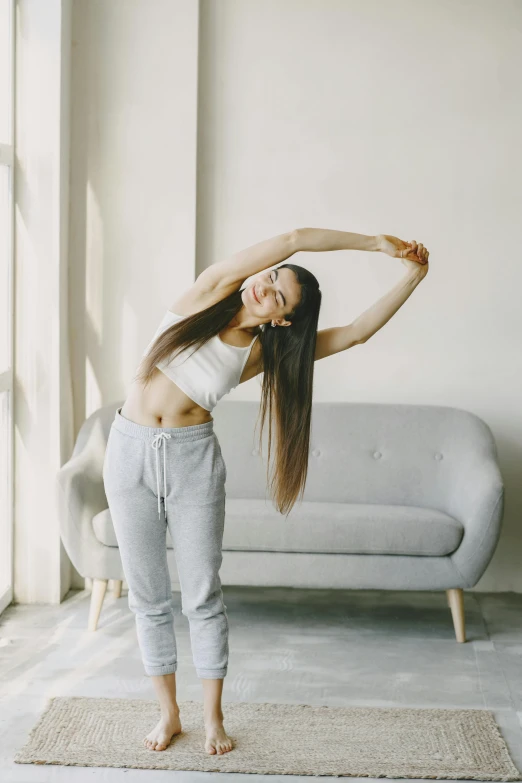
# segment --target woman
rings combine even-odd
[[[174,607],[166,555],[167,524],[173,541],[182,597],[182,612],[188,617],[194,663],[204,691],[205,752],[221,754],[232,750],[232,742],[225,732],[221,707],[222,687],[228,664],[228,623],[219,574],[225,511],[226,470],[210,412],[220,398],[237,385],[263,372],[260,443],[267,409],[269,414],[268,462],[270,466],[272,418],[277,430],[276,456],[269,483],[278,511],[288,514],[304,490],[308,464],[314,361],[364,342],[390,319],[427,273],[429,254],[422,244],[408,243],[389,235],[368,236],[335,230],[303,228],[270,238],[206,269],[165,315],[143,357],[124,405],[117,411],[110,431],[103,471],[106,492],[129,590],[129,606],[135,614],[138,637],[146,674],[152,677],[161,709],[161,720],[143,741],[150,750],[165,750],[174,735],[181,731],[175,681],[177,658],[173,621]],[[408,273],[394,288],[350,325],[316,331],[322,295],[316,277],[301,266],[280,263],[299,251],[326,251],[343,249],[378,250],[402,259]],[[255,276],[246,288],[240,288],[249,277]]]

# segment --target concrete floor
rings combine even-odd
[[[434,707],[492,709],[516,766],[522,771],[522,595],[511,593],[464,593],[468,642],[457,644],[444,592],[333,591],[277,588],[223,586],[230,624],[230,662],[222,701],[281,702],[339,706]],[[49,696],[82,695],[155,699],[152,682],[144,676],[135,631],[134,618],[128,608],[126,590],[120,599],[106,596],[97,632],[86,631],[89,602],[88,591],[71,591],[62,605],[10,605],[0,617],[0,782],[13,783],[40,781],[144,781],[148,783],[170,780],[195,783],[211,776],[222,779],[224,774],[48,765],[21,765],[13,763],[14,754],[24,745]],[[177,679],[178,701],[202,698],[201,686],[193,668],[187,619],[181,613],[178,593],[175,621],[179,655]],[[236,783],[252,783],[252,775],[228,775]],[[276,783],[280,776],[266,775],[265,783]],[[349,779],[369,783],[370,778]]]

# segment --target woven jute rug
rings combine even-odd
[[[411,709],[313,706],[304,704],[226,702],[222,704],[225,729],[233,742],[233,750],[221,755],[209,754],[204,749],[205,736],[202,701],[179,702],[182,733],[175,736],[165,751],[148,750],[142,743],[161,715],[156,701],[113,698],[57,697],[50,700],[15,762],[26,763],[152,769],[188,770],[288,775],[321,775],[361,777],[456,779],[507,781],[522,780],[510,757],[507,747],[491,712],[481,710]]]

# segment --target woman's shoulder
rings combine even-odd
[[[186,291],[169,307],[169,311],[184,317],[192,315],[203,310],[220,301],[224,298],[223,292],[218,288],[203,291],[197,288],[197,281],[192,287]]]

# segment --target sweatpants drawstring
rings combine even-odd
[[[160,501],[159,478],[158,450],[163,442],[164,464],[164,498],[166,499],[167,494],[166,483],[166,445],[165,440],[172,438],[169,433],[162,432],[155,436],[151,444],[152,448],[156,450],[156,462],[157,484],[158,508],[158,515],[161,516],[160,511]],[[166,501],[165,503],[165,518],[166,516]]]

